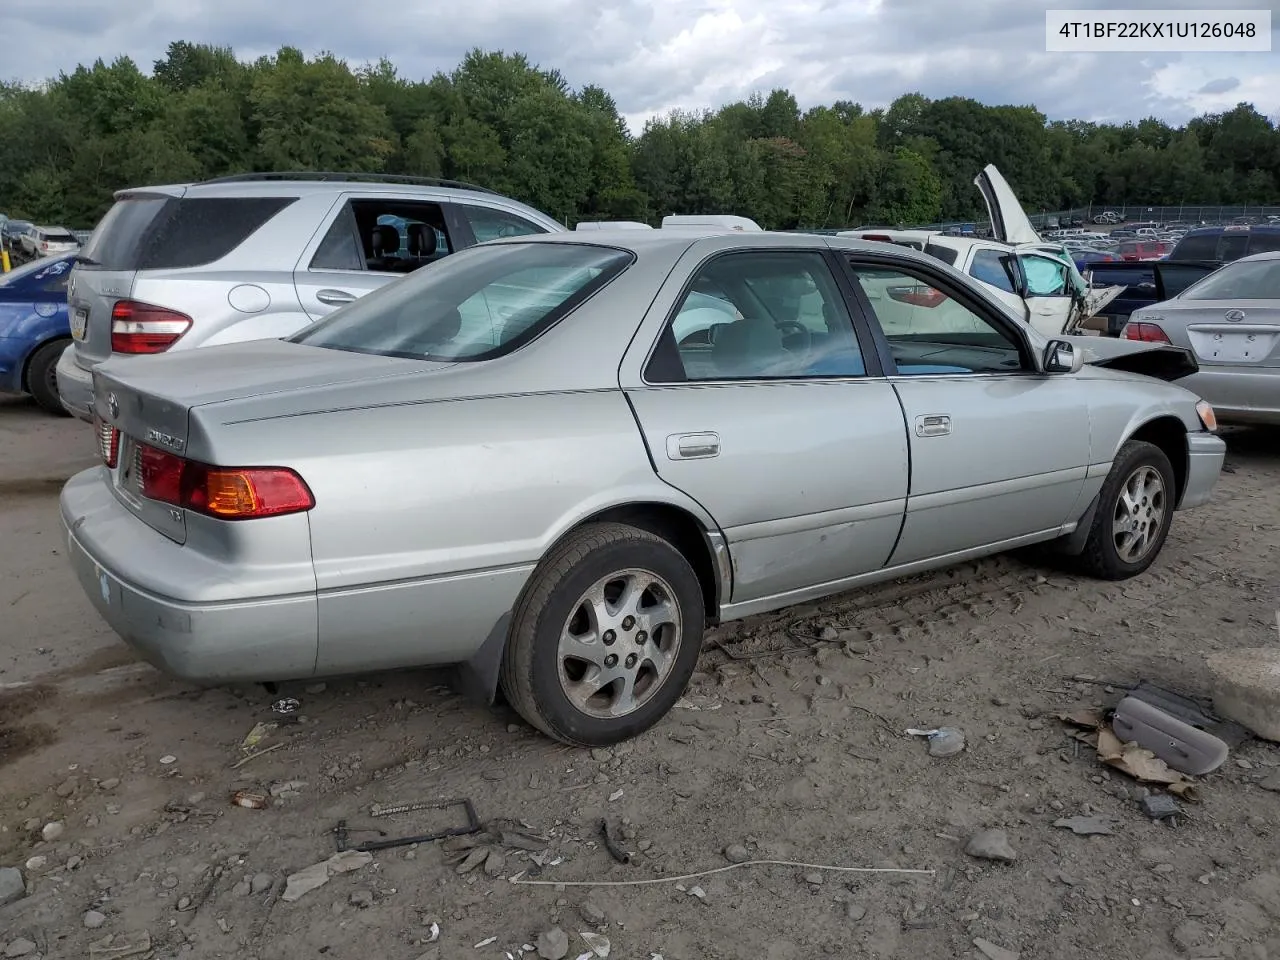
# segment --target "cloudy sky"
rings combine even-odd
[[[1280,117],[1280,42],[1273,53],[1223,54],[1045,53],[1045,9],[1120,7],[1105,0],[579,0],[406,0],[365,6],[344,0],[51,0],[0,5],[0,77],[36,81],[98,58],[129,54],[146,70],[173,39],[233,46],[242,59],[252,59],[288,43],[310,54],[328,50],[357,65],[386,55],[411,79],[450,69],[472,46],[523,52],[540,65],[558,67],[574,86],[597,83],[610,91],[633,126],[669,109],[714,106],[783,85],[806,106],[842,98],[882,107],[904,92],[918,91],[930,97],[964,95],[989,103],[1034,103],[1054,119],[1126,120],[1155,115],[1176,123],[1201,112],[1228,109],[1244,99],[1272,117]],[[1127,8],[1272,8],[1274,27],[1280,27],[1280,0],[1201,0],[1197,2],[1129,0]]]

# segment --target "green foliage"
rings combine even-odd
[[[575,90],[558,71],[542,69],[517,52],[471,50],[452,73],[408,80],[386,59],[354,70],[329,53],[309,59],[291,46],[249,64],[238,60],[231,49],[175,41],[147,75],[128,57],[79,67],[38,87],[0,83],[0,209],[14,217],[90,227],[110,205],[113,191],[129,186],[190,181],[248,170],[327,169],[446,177],[476,182],[523,200],[570,224],[581,219],[655,219],[669,213],[733,213],[751,217],[767,228],[832,227],[971,219],[986,215],[972,179],[986,163],[996,163],[1030,213],[1089,205],[1280,202],[1280,131],[1249,104],[1175,128],[1154,118],[1120,126],[1071,121],[1049,121],[1031,105],[988,106],[960,96],[934,100],[909,92],[884,110],[867,111],[850,100],[802,111],[791,93],[780,88],[707,112],[678,112],[652,119],[633,137],[608,92],[594,85]]]

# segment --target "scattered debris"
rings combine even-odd
[[[287,715],[295,713],[300,707],[301,703],[299,699],[292,697],[284,697],[273,702],[272,707],[273,712],[283,715]]]
[[[843,873],[936,876],[937,871],[932,869],[885,867],[858,867],[818,864],[785,860],[762,859],[751,860],[689,874],[643,879],[600,881],[585,880],[581,881],[524,879],[523,872],[512,876],[508,882],[519,885],[568,887],[620,887],[653,885],[682,882],[728,872],[741,867],[772,866]],[[563,858],[558,858],[549,865],[556,865]]]
[[[1099,759],[1105,764],[1123,772],[1140,782],[1165,786],[1169,791],[1189,800],[1196,800],[1195,787],[1181,773],[1172,769],[1151,751],[1133,743],[1123,743],[1107,724],[1104,718],[1095,711],[1083,710],[1058,715],[1059,719],[1071,726],[1080,728],[1073,736],[1077,740],[1095,749]]]
[[[1008,950],[982,938],[975,938],[973,943],[980,953],[989,960],[1019,960],[1020,954],[1016,952]]]
[[[253,760],[259,758],[285,746],[283,742],[269,746],[260,751],[253,752],[231,765],[230,769],[238,769]]]
[[[307,893],[325,884],[332,876],[357,870],[372,862],[372,855],[364,851],[346,850],[335,854],[326,860],[308,867],[288,876],[285,889],[281,898],[288,902],[296,901]]]
[[[1076,816],[1068,818],[1062,818],[1055,821],[1054,827],[1068,829],[1077,835],[1085,836],[1098,835],[1113,835],[1112,822],[1107,818],[1100,816]]]
[[[601,818],[598,825],[601,832],[606,850],[613,859],[619,863],[624,864],[631,864],[631,856],[624,848],[613,824],[606,818]]]
[[[159,763],[166,766],[171,765],[177,762],[176,756],[172,755],[166,755],[159,758]]]
[[[714,697],[705,695],[693,695],[679,698],[674,705],[675,708],[693,711],[709,711],[721,709],[723,705],[721,701]]]
[[[619,799],[624,795],[624,791],[621,789],[613,792],[609,795],[609,801],[613,802]]]
[[[986,829],[974,835],[968,842],[965,848],[965,853],[975,858],[1007,863],[1013,863],[1017,857],[1016,851],[1011,847],[1006,832],[1000,829]]]
[[[106,921],[106,916],[100,912],[95,910],[88,910],[82,916],[82,923],[88,929],[97,929],[103,926]]]
[[[265,809],[269,804],[269,800],[267,796],[244,790],[235,791],[231,796],[231,804],[249,809]]]
[[[705,899],[706,895],[705,890],[699,885],[695,885],[687,890],[688,895],[689,895],[699,899]]]
[[[1136,743],[1141,747],[1149,750],[1173,770],[1194,776],[1203,776],[1218,768],[1226,761],[1229,751],[1228,745],[1218,738],[1136,697],[1129,696],[1119,701],[1111,721],[1112,729],[1122,741]]]
[[[136,934],[111,934],[89,945],[89,960],[122,960],[129,957],[141,956],[150,953],[152,946],[151,938],[148,932],[144,931]]]
[[[428,927],[429,933],[428,937],[424,939],[423,943],[432,943],[438,941],[441,933],[439,922],[433,922]]]
[[[386,816],[395,813],[422,810],[442,810],[461,806],[466,818],[465,825],[449,828],[431,833],[370,841],[355,845],[348,845],[348,828],[346,819],[339,821],[334,831],[338,851],[348,850],[371,851],[429,842],[442,839],[480,833],[482,825],[478,818],[472,801],[467,797],[439,802],[403,804],[398,806],[376,807],[379,816]],[[375,830],[381,836],[386,837],[385,831]]]
[[[930,756],[937,758],[945,758],[957,755],[965,749],[965,737],[959,729],[948,727],[928,730],[914,729],[909,729],[905,732],[911,736],[927,738],[929,742],[928,751]]]
[[[602,960],[610,955],[611,944],[608,938],[597,933],[580,931],[578,934],[594,955]]]
[[[473,949],[479,949],[492,944],[499,939],[495,936],[491,936],[473,945]]]
[[[257,722],[241,742],[241,749],[246,752],[251,752],[273,731],[278,728],[278,723],[273,723]]]

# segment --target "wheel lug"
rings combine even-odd
[[[634,668],[638,660],[637,655],[633,653],[626,658],[625,665],[628,669]]]
[[[635,640],[637,644],[643,645],[648,640],[648,634],[642,630],[635,633]]]
[[[603,643],[606,645],[612,645],[616,640],[616,632],[610,629],[605,631],[602,637]]]
[[[628,615],[622,621],[621,625],[624,630],[629,631],[635,626],[635,617]]]
[[[618,656],[614,654],[610,654],[605,659],[605,666],[608,668],[612,668],[616,666],[618,662]]]

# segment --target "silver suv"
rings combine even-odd
[[[382,285],[460,249],[498,237],[564,231],[564,227],[543,213],[483,188],[448,180],[338,173],[277,173],[230,176],[198,183],[122,190],[82,251],[68,285],[72,343],[58,361],[56,374],[61,403],[78,418],[92,420],[92,368],[113,354],[153,354],[237,341],[284,337]]]

